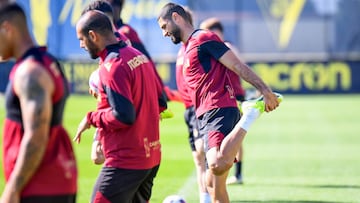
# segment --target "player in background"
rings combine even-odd
[[[195,108],[195,112],[196,116],[199,121],[199,132],[205,136],[206,153],[206,157],[208,168],[206,176],[207,187],[213,202],[219,202],[226,203],[230,202],[226,187],[226,180],[229,170],[232,166],[237,152],[245,136],[251,125],[260,115],[264,111],[269,112],[273,110],[279,105],[279,101],[277,97],[267,85],[245,64],[238,59],[235,55],[223,42],[217,35],[210,31],[202,30],[195,30],[189,19],[188,15],[182,6],[172,3],[168,3],[161,10],[158,19],[158,23],[163,32],[163,35],[170,37],[173,43],[177,44],[181,42],[185,44],[184,62],[183,69],[184,79],[190,91],[190,96]],[[251,84],[259,90],[263,96],[261,100],[250,103],[243,108],[244,115],[240,120],[240,114],[231,83],[227,72],[230,70],[236,72],[240,77]]]
[[[132,46],[140,51],[148,57],[154,64],[154,67],[156,67],[155,64],[152,59],[144,44],[138,35],[137,31],[130,25],[126,23],[124,23],[121,17],[121,14],[124,7],[125,1],[126,0],[106,0],[112,5],[113,9],[113,13],[114,17],[113,16],[114,23],[117,27],[118,28],[118,32],[123,34],[130,39]],[[163,83],[163,89],[168,101],[181,101],[177,92],[177,91],[173,90],[167,86],[166,87]],[[173,116],[172,112],[168,109],[162,113],[164,118],[169,118],[173,117]],[[159,80],[162,81],[162,80],[158,73],[156,72]]]
[[[6,104],[6,116],[3,127],[3,162],[6,184],[0,200],[3,203],[16,203],[20,202],[35,203],[44,203],[48,202],[59,203],[72,203],[76,202],[77,184],[77,169],[75,157],[69,136],[62,124],[65,103],[69,93],[67,80],[58,61],[46,51],[46,47],[39,47],[32,38],[28,28],[26,16],[23,9],[16,3],[3,4],[0,10],[0,55],[3,60],[15,58],[16,62],[11,71],[8,85],[5,96]]]
[[[131,42],[133,47],[137,49],[144,54],[150,59],[151,59],[151,57],[137,33],[135,29],[131,26],[128,24],[124,23],[122,19],[121,18],[121,13],[123,9],[125,2],[125,0],[106,0],[109,2],[113,9],[113,21],[115,25],[117,28],[118,32],[123,34],[130,39]]]
[[[112,23],[113,30],[115,35],[118,39],[119,41],[122,40],[126,43],[131,46],[132,45],[130,40],[127,36],[122,33],[118,32],[117,28],[113,22],[113,10],[111,6],[107,1],[103,0],[96,0],[91,2],[83,9],[82,14],[82,15],[87,12],[91,10],[97,10],[102,12],[109,18]]]
[[[224,40],[224,28],[222,24],[218,18],[213,17],[211,18],[206,19],[200,23],[200,29],[206,29],[211,31],[215,33],[234,53],[240,60],[240,55],[236,48],[229,42]],[[234,175],[228,178],[226,183],[229,184],[242,184],[243,182],[242,170],[243,156],[243,145],[241,144],[238,152],[236,156],[236,163],[234,163]],[[240,77],[234,72],[229,70],[228,74],[232,83],[233,87],[235,91],[235,95],[236,99],[238,102],[240,110],[241,110],[241,104],[244,100],[245,96],[245,91],[242,86]]]
[[[162,95],[161,86],[156,79],[153,65],[144,54],[120,41],[114,36],[111,23],[107,16],[98,11],[89,11],[82,15],[76,25],[76,31],[81,47],[88,51],[92,59],[100,58],[99,77],[99,100],[96,111],[88,112],[79,125],[74,140],[79,143],[83,132],[92,126],[101,129],[100,140],[105,157],[105,161],[94,188],[91,202],[149,202],[155,177],[159,168],[161,157],[161,148],[159,136],[159,114],[167,106],[160,106],[159,99]]]
[[[189,91],[186,84],[183,75],[184,55],[185,47],[183,43],[178,52],[176,64],[176,82],[178,91],[181,96],[183,102],[185,106],[184,119],[188,129],[189,137],[189,142],[194,162],[197,175],[197,181],[199,192],[199,197],[200,203],[210,203],[211,199],[206,187],[205,179],[206,175],[206,166],[204,146],[204,139],[203,135],[200,135],[198,130],[197,123],[197,119],[195,115],[195,109],[190,97]],[[193,24],[193,20],[191,11],[187,7],[183,7],[188,14],[190,23]]]

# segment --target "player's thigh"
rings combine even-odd
[[[205,152],[214,147],[219,147],[224,139],[231,131],[239,120],[240,118],[240,113],[238,109],[234,107],[230,107],[226,108],[221,108],[213,109],[205,113],[199,117],[198,122],[199,133],[204,135],[205,145]]]

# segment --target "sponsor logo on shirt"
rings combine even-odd
[[[134,57],[127,62],[127,63],[132,70],[133,70],[141,65],[145,63],[148,63],[149,61],[149,60],[146,56],[142,54],[143,55],[139,55]]]

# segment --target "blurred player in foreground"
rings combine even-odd
[[[161,10],[158,19],[158,23],[163,32],[163,35],[170,37],[173,43],[177,44],[181,42],[185,44],[184,63],[183,67],[184,79],[189,88],[191,100],[195,107],[195,112],[196,116],[199,121],[199,132],[205,136],[206,156],[208,167],[206,180],[208,191],[211,194],[212,202],[220,202],[225,203],[230,202],[226,187],[226,178],[242,142],[251,125],[260,115],[264,111],[269,112],[273,110],[279,105],[279,101],[277,97],[271,90],[246,64],[242,63],[217,35],[212,32],[204,30],[195,30],[191,23],[188,15],[182,6],[172,3],[168,3]],[[240,119],[240,114],[237,104],[232,85],[228,75],[229,70],[236,72],[240,77],[254,86],[263,94],[262,100],[251,102],[243,107],[244,116]]]
[[[68,134],[62,124],[65,102],[69,93],[67,80],[57,60],[46,51],[46,47],[38,47],[31,37],[27,25],[26,16],[22,8],[15,3],[11,3],[0,8],[0,57],[5,60],[15,58],[16,62],[10,73],[9,83],[6,92],[6,116],[3,131],[3,161],[6,184],[0,202],[5,203],[16,203],[20,202],[33,203],[71,203],[75,202],[77,190],[77,168],[74,154]]]
[[[236,56],[240,58],[239,52],[237,50],[230,42],[224,40],[224,29],[222,24],[219,19],[215,18],[209,18],[203,21],[202,21],[200,25],[200,29],[206,29],[211,31],[215,33],[234,53]],[[243,184],[242,168],[243,158],[243,145],[241,144],[238,152],[236,156],[236,163],[234,163],[235,168],[234,171],[234,176],[230,176],[227,180],[226,184]],[[235,91],[235,97],[239,104],[239,108],[241,108],[241,103],[244,101],[245,97],[245,91],[242,86],[241,83],[240,77],[234,72],[229,70],[228,74],[232,83],[233,87]]]
[[[159,136],[159,114],[167,106],[161,106],[162,92],[161,86],[158,82],[152,64],[146,56],[137,50],[116,39],[113,33],[111,22],[106,15],[98,11],[89,11],[81,16],[76,26],[77,36],[80,42],[80,46],[86,50],[93,59],[100,58],[99,77],[99,100],[96,111],[88,112],[79,125],[74,140],[79,143],[83,132],[92,126],[101,130],[100,140],[105,158],[105,162],[95,185],[91,202],[148,202],[151,196],[153,181],[159,168],[161,157],[161,148]]]

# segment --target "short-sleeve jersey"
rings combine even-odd
[[[159,134],[159,104],[158,99],[161,93],[161,87],[157,81],[153,67],[153,65],[146,56],[137,50],[129,46],[120,43],[107,46],[99,55],[101,62],[99,70],[100,81],[99,90],[99,95],[100,99],[97,106],[97,111],[88,113],[88,122],[101,130],[100,137],[105,157],[105,166],[128,169],[149,169],[159,164],[161,156]],[[132,122],[131,114],[135,117]]]
[[[189,108],[189,107],[193,106],[189,93],[189,91],[184,79],[183,73],[184,55],[185,47],[183,44],[179,49],[176,62],[176,79],[177,87],[178,91],[182,98],[182,100],[185,106],[185,108]]]
[[[14,91],[14,76],[18,68],[25,60],[33,60],[48,71],[55,85],[55,91],[52,96],[52,113],[51,124],[48,138],[48,142],[44,156],[37,170],[34,175],[23,189],[21,196],[52,195],[75,194],[77,190],[77,169],[73,149],[68,134],[62,124],[65,102],[69,93],[68,88],[68,84],[58,62],[47,52],[45,47],[35,47],[28,50],[21,58],[17,60],[10,74],[9,83],[6,92],[6,116],[3,129],[3,157],[5,177],[7,181],[14,168],[17,158],[24,133],[21,108],[18,95]]]
[[[230,71],[221,63],[217,60],[229,49],[221,40],[217,35],[210,31],[202,30],[195,30],[185,44],[186,48],[185,49],[183,71],[185,81],[189,88],[191,99],[196,111],[197,118],[206,112],[215,108],[237,107],[235,95],[228,73]]]
[[[234,72],[230,70],[228,70],[228,74],[234,89],[235,95],[237,100],[239,101],[243,101],[245,96],[245,91],[242,86],[241,83],[240,77]]]

